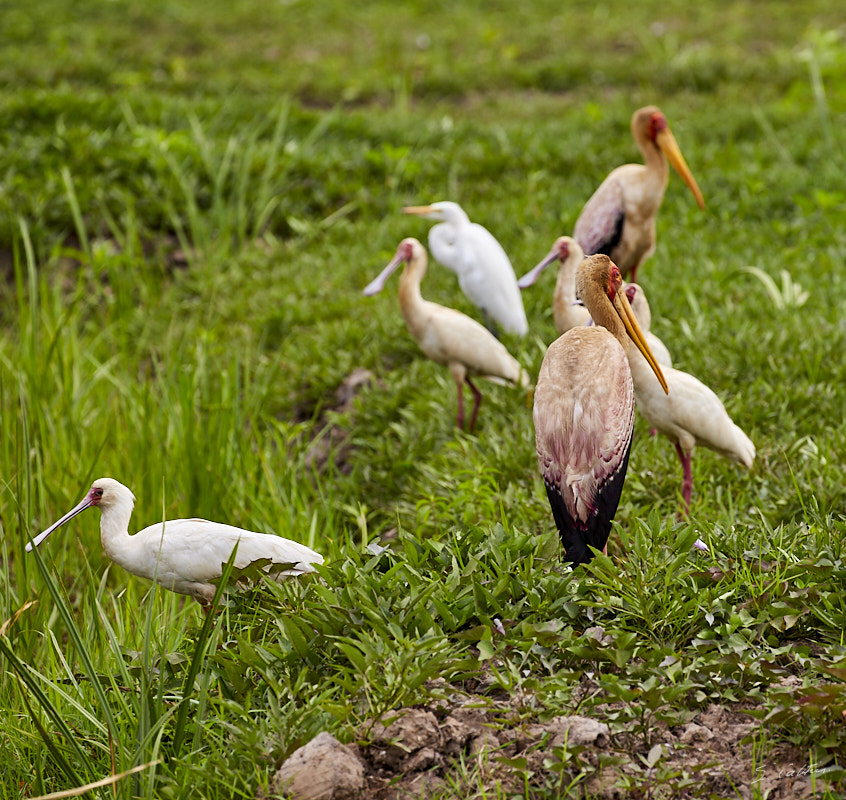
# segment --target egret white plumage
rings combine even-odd
[[[633,282],[637,280],[637,271],[642,262],[654,252],[656,239],[656,218],[668,181],[668,160],[686,183],[700,208],[704,209],[704,200],[662,112],[655,105],[636,110],[632,118],[631,130],[646,164],[626,164],[615,169],[610,173],[583,207],[574,229],[574,236],[587,254],[602,253],[609,255],[624,276],[629,274]]]
[[[486,324],[491,329],[498,325],[508,332],[522,336],[528,332],[528,324],[512,264],[498,240],[482,225],[471,222],[464,210],[456,202],[440,201],[424,206],[408,206],[403,209],[404,213],[417,215],[441,222],[430,229],[428,239],[430,251],[436,260],[456,273],[463,292],[482,311]]]
[[[276,577],[292,576],[314,571],[312,565],[323,563],[323,557],[304,545],[275,535],[250,531],[224,524],[198,519],[181,519],[155,523],[132,535],[127,532],[135,498],[130,489],[112,478],[101,478],[95,481],[81,502],[26,545],[27,552],[39,545],[58,528],[89,507],[98,507],[101,511],[101,541],[107,556],[132,574],[154,581],[174,592],[194,597],[201,605],[208,606],[213,600],[216,588],[212,582],[221,577],[224,567],[237,547],[234,567],[242,569],[255,562],[268,560],[272,563],[262,567]]]
[[[575,565],[592,560],[591,548],[604,550],[620,498],[631,446],[634,414],[634,391],[627,353],[638,351],[654,373],[652,380],[659,391],[666,391],[666,383],[624,295],[621,273],[606,255],[585,258],[576,273],[576,291],[597,325],[572,328],[549,346],[539,373],[534,400],[534,421],[539,465],[556,524],[569,561]]]
[[[409,237],[401,242],[394,257],[381,273],[363,290],[365,295],[370,296],[382,290],[389,276],[401,265],[405,265],[400,281],[399,290],[400,307],[408,328],[425,355],[434,361],[448,367],[457,386],[458,396],[457,424],[462,428],[464,423],[463,384],[467,383],[474,395],[474,405],[468,429],[473,430],[483,395],[472,382],[471,377],[477,375],[494,381],[498,380],[528,386],[528,376],[517,361],[491,333],[477,322],[461,312],[423,299],[420,290],[420,285],[427,268],[426,250],[418,240]]]

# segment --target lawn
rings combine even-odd
[[[165,2],[6,3],[0,59],[0,558],[0,800],[67,790],[139,767],[95,797],[254,798],[289,755],[323,730],[356,747],[368,770],[366,796],[496,797],[845,797],[846,754],[846,293],[843,161],[846,150],[846,31],[840,11],[828,2],[501,3]],[[474,434],[455,428],[455,388],[447,370],[423,358],[398,312],[396,278],[375,298],[360,293],[408,235],[425,242],[428,222],[400,214],[402,206],[454,199],[498,237],[520,276],[572,229],[582,205],[612,167],[640,159],[628,129],[634,108],[660,105],[705,196],[704,213],[673,174],[658,219],[658,250],[640,271],[658,333],[680,367],[711,386],[758,449],[749,472],[705,449],[694,450],[692,515],[680,521],[681,471],[673,446],[637,418],[628,475],[606,557],[574,571],[564,564],[536,461],[530,402],[524,391],[479,382],[485,397]],[[161,520],[197,516],[296,539],[326,556],[317,576],[223,594],[220,613],[204,616],[198,605],[125,572],[102,553],[97,511],[77,517],[32,554],[24,544],[78,502],[100,475],[127,483],[138,499],[130,531]],[[531,332],[503,340],[534,379],[554,333],[551,270],[523,294]],[[380,727],[411,707],[434,732],[425,757]],[[424,296],[476,316],[450,272],[432,263],[422,287]],[[608,726],[585,742],[561,733],[561,719],[576,714]],[[708,554],[689,550],[697,536],[709,544]]]

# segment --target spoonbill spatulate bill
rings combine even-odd
[[[500,341],[482,325],[461,312],[423,299],[419,286],[427,268],[427,257],[425,249],[419,241],[409,237],[401,242],[394,257],[380,274],[362,292],[369,297],[380,292],[393,272],[404,264],[399,286],[399,303],[406,325],[425,355],[437,363],[448,366],[456,385],[458,394],[457,424],[462,429],[464,425],[463,384],[467,383],[474,396],[474,404],[469,423],[469,430],[473,430],[483,395],[471,380],[472,376],[480,376],[496,382],[505,382],[528,387],[528,375]]]
[[[553,314],[556,329],[561,335],[574,327],[588,325],[590,318],[589,312],[577,299],[575,293],[575,276],[577,268],[584,258],[584,252],[576,240],[568,236],[561,236],[556,240],[547,256],[518,280],[519,289],[524,289],[534,284],[546,268],[556,262],[560,262],[553,298]]]
[[[94,482],[83,500],[61,518],[31,540],[26,546],[27,552],[38,546],[51,534],[90,506],[101,509],[101,542],[108,557],[132,574],[157,582],[166,589],[193,597],[204,607],[212,602],[216,589],[213,581],[221,577],[224,567],[236,549],[234,567],[242,569],[258,561],[269,560],[270,564],[262,567],[274,577],[287,577],[314,571],[312,564],[323,564],[323,556],[303,545],[275,535],[250,531],[224,524],[200,519],[181,519],[155,523],[130,536],[128,529],[135,499],[132,491],[115,479],[101,478]]]

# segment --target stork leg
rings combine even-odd
[[[640,263],[636,263],[632,268],[629,278],[626,280],[631,283],[637,283],[637,271]]]
[[[691,460],[690,453],[685,453],[679,442],[675,443],[676,450],[681,462],[683,470],[683,481],[682,490],[684,505],[684,516],[688,516],[689,514],[693,481],[692,477]]]
[[[465,379],[466,383],[470,386],[474,396],[474,405],[469,426],[469,431],[473,432],[478,412],[482,399],[482,394],[472,382],[468,375]]]

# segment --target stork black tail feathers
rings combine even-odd
[[[575,566],[589,562],[594,555],[588,548],[587,531],[576,524],[567,510],[562,497],[557,488],[546,485],[547,494],[557,529],[565,552],[564,559],[570,562]],[[604,539],[597,549],[602,549],[607,539],[607,532]]]
[[[631,449],[631,440],[618,469],[598,490],[595,500],[595,509],[585,525],[574,520],[567,510],[563,499],[558,489],[545,483],[548,497],[554,518],[565,552],[565,560],[572,562],[574,566],[591,561],[593,557],[591,547],[601,551],[606,546],[621,495]]]

